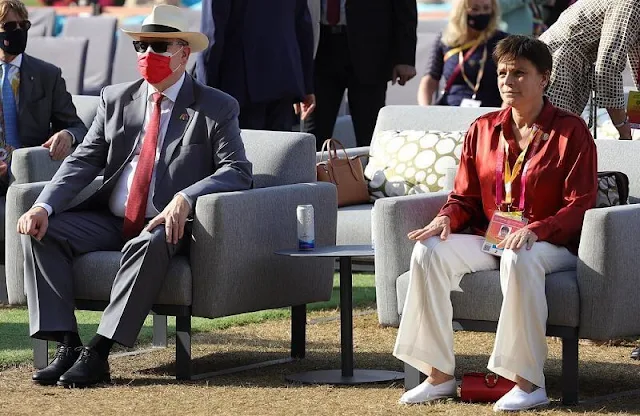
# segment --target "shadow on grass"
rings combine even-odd
[[[221,375],[192,383],[220,386],[233,386],[244,385],[254,387],[281,387],[288,384],[296,385],[298,383],[287,383],[284,378],[286,375],[316,370],[340,369],[340,353],[332,351],[314,351],[307,352],[306,358],[262,368]],[[215,372],[272,360],[287,358],[287,354],[281,351],[258,352],[254,351],[241,350],[228,352],[213,353],[193,359],[194,374]],[[138,385],[152,385],[158,382],[162,384],[178,384],[182,381],[155,378],[152,376],[173,376],[175,372],[175,360],[166,364],[141,370],[138,373],[144,376],[132,380],[122,379],[123,384]],[[357,354],[355,361],[357,368],[363,368],[382,369],[394,371],[402,371],[402,365],[389,353],[366,352]]]
[[[29,335],[28,310],[23,307],[3,307],[0,311],[0,367],[24,363],[31,359],[30,355],[24,352],[32,348],[33,342]],[[289,307],[280,309],[270,310],[213,319],[197,318],[192,325],[192,332],[196,334],[236,326],[262,322],[272,319],[287,319],[291,316]],[[362,285],[353,287],[353,302],[354,308],[375,307],[375,287],[373,283],[373,275],[364,279],[370,279],[370,282],[363,279]],[[79,319],[89,323],[80,322],[78,326],[81,337],[85,343],[89,341],[97,331],[100,313],[97,312],[90,316]],[[307,304],[308,311],[337,310],[339,302],[339,287],[334,287],[330,301]],[[142,328],[137,341],[137,348],[150,342],[152,338],[152,330],[151,321],[149,319]],[[175,335],[175,321],[171,320],[167,330],[170,337]],[[55,348],[55,343],[49,343],[50,350]],[[82,314],[92,314],[83,310]],[[118,351],[126,350],[117,347]]]
[[[29,323],[0,322],[0,351],[26,349],[32,348],[33,341],[29,336]],[[78,326],[80,333],[83,338],[87,338],[96,332],[99,324],[95,324],[79,324]]]
[[[580,363],[580,394],[581,402],[578,406],[566,407],[561,404],[562,389],[561,380],[561,359],[549,359],[545,368],[548,395],[553,399],[550,409],[567,409],[573,412],[597,411],[598,413],[625,412],[638,414],[640,410],[640,373],[636,364],[584,361]],[[320,351],[312,350],[307,353],[307,358],[292,362],[264,368],[217,376],[209,379],[196,381],[178,381],[173,378],[160,378],[160,376],[174,377],[175,371],[175,362],[142,370],[136,373],[141,377],[113,379],[115,383],[134,386],[186,384],[207,385],[224,387],[269,388],[280,388],[284,386],[303,387],[297,383],[289,383],[284,379],[288,375],[306,371],[336,369],[340,368],[340,354],[332,351]],[[240,351],[210,354],[193,360],[195,374],[222,370],[269,360],[286,358],[282,352]],[[357,352],[355,356],[356,368],[364,368],[397,371],[403,371],[402,363],[393,357],[391,353],[369,352]],[[458,380],[464,371],[486,371],[489,355],[457,355],[457,376]],[[375,386],[365,384],[356,386],[343,387],[363,389]],[[403,386],[403,380],[384,384]]]

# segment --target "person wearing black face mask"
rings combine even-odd
[[[0,121],[0,194],[5,195],[8,185],[12,150],[20,147],[43,146],[49,149],[51,157],[55,160],[61,160],[69,154],[73,146],[83,140],[87,130],[77,114],[58,67],[24,53],[27,43],[27,34],[31,25],[25,5],[18,0],[0,0],[0,103],[2,110]]]
[[[482,13],[474,15],[467,14],[467,23],[468,27],[476,31],[481,32],[485,30],[489,26],[492,17],[492,13]]]
[[[506,33],[497,30],[500,10],[496,0],[455,0],[448,25],[440,36],[436,39],[430,59],[419,87],[418,98],[419,105],[440,105],[478,107],[499,107],[502,103],[497,84],[496,67],[491,55],[498,41],[506,37]],[[438,100],[433,99],[440,85],[441,78],[445,79],[445,86]]]

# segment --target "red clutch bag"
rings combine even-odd
[[[473,402],[494,402],[498,400],[515,386],[514,382],[499,376],[493,373],[487,373],[472,372],[463,374],[460,392],[460,397],[462,401]]]

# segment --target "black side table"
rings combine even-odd
[[[325,384],[348,385],[386,382],[404,379],[404,373],[392,371],[363,369],[354,369],[353,344],[352,285],[352,257],[373,257],[374,251],[370,245],[343,245],[341,246],[333,246],[319,247],[311,251],[289,250],[280,250],[275,254],[296,257],[339,257],[340,285],[340,312],[341,334],[341,370],[319,370],[289,375],[285,378],[290,381],[308,384]]]

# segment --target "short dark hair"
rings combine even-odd
[[[553,58],[547,45],[543,42],[532,37],[521,35],[511,35],[498,42],[493,52],[493,58],[496,64],[502,61],[514,61],[519,58],[525,58],[533,64],[541,74],[551,74],[553,63]]]

